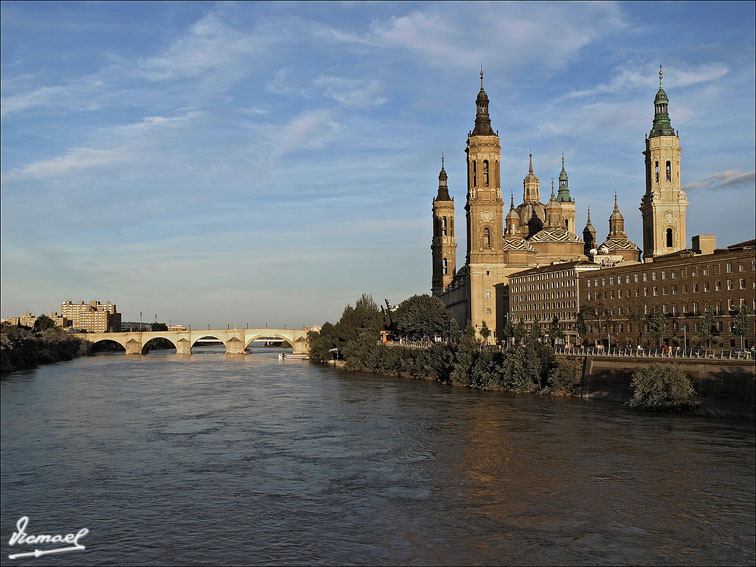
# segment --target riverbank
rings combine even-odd
[[[26,370],[41,365],[70,360],[79,354],[80,340],[70,336],[57,327],[52,328],[41,331],[36,331],[23,327],[3,326],[0,330],[0,375],[4,376],[18,370]]]

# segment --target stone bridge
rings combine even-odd
[[[86,350],[90,350],[97,343],[103,341],[112,341],[124,347],[127,355],[137,355],[146,354],[145,347],[153,339],[166,339],[175,346],[177,355],[190,355],[193,345],[202,340],[212,340],[221,342],[225,345],[227,354],[244,354],[248,345],[257,340],[266,340],[279,339],[291,346],[295,355],[303,355],[309,353],[309,348],[307,342],[307,331],[301,330],[271,329],[203,330],[136,332],[100,333],[77,333],[72,335],[83,340]]]

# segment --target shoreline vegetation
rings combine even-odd
[[[461,335],[457,326],[439,299],[428,295],[414,296],[404,301],[394,310],[379,310],[371,296],[363,294],[353,306],[348,305],[337,324],[325,323],[319,332],[312,331],[308,335],[311,361],[321,363],[333,362],[349,370],[432,381],[478,389],[543,395],[576,396],[580,394],[582,368],[579,363],[557,356],[537,324],[527,335],[515,327],[514,345],[503,348],[486,344],[478,336],[489,337],[485,322],[477,334],[469,321]],[[707,403],[697,400],[691,382],[678,365],[668,364],[654,364],[649,369],[636,371],[633,375],[633,397],[625,404],[632,408],[656,411],[681,411],[702,416],[728,417],[718,411],[712,413]],[[425,349],[385,344],[377,339],[385,328],[402,337],[441,337]],[[737,412],[730,417],[741,417],[741,412]]]
[[[52,320],[45,316],[41,316],[35,323],[35,328],[11,326],[3,326],[0,330],[0,375],[4,376],[18,370],[31,369],[39,365],[71,360],[78,354],[81,342],[78,338],[72,337],[56,326]]]

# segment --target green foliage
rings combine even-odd
[[[335,348],[339,351],[338,358],[344,358],[343,352],[346,345],[351,342],[357,341],[364,331],[373,337],[377,341],[383,322],[383,318],[376,304],[370,295],[363,294],[356,302],[354,307],[347,305],[340,320],[334,325],[326,322],[319,333],[311,331],[308,335],[308,341],[310,348],[309,359],[318,362],[326,362],[334,357],[328,350]]]
[[[527,333],[526,327],[523,319],[521,317],[514,330],[514,336],[517,343],[520,343],[524,338]]]
[[[719,332],[715,324],[714,310],[710,307],[706,309],[706,310],[698,331],[698,336],[707,342],[707,346],[711,347],[711,341],[713,337],[717,336]]]
[[[485,321],[482,321],[481,327],[479,333],[483,339],[487,344],[489,338],[491,334],[491,331],[487,325]]]
[[[627,404],[632,407],[647,409],[670,409],[687,407],[692,403],[695,393],[691,382],[679,366],[670,364],[655,363],[645,368],[637,370],[633,373],[632,386],[634,392],[633,397]]]
[[[510,319],[508,318],[506,323],[503,329],[503,335],[505,339],[509,339],[515,336],[515,327]]]
[[[53,326],[40,331],[33,331],[29,329],[9,326],[3,326],[0,330],[0,373],[5,374],[16,370],[32,368],[37,365],[72,359],[77,354],[80,344],[80,340],[65,333],[61,328]]]
[[[582,379],[574,361],[563,360],[559,360],[551,369],[549,374],[548,383],[554,393],[562,395],[575,395],[578,393],[580,384]]]
[[[533,322],[530,332],[528,335],[528,341],[530,342],[535,341],[539,341],[543,334],[539,321],[536,316]]]
[[[456,322],[446,309],[442,301],[437,297],[426,295],[416,295],[400,303],[394,315],[394,323],[399,334],[406,337],[429,337],[438,336],[445,337],[456,336],[458,329]]]
[[[43,314],[38,317],[35,322],[33,328],[35,332],[41,332],[55,327],[55,322],[48,316]]]
[[[555,345],[556,341],[562,339],[564,335],[560,325],[559,318],[555,315],[552,320],[550,327],[549,333],[552,346]]]
[[[577,313],[576,320],[576,328],[578,333],[580,337],[584,337],[587,335],[588,329],[582,310]]]
[[[151,331],[155,332],[160,331],[168,331],[168,326],[164,323],[160,323],[156,322],[150,324]]]
[[[743,338],[749,333],[749,326],[748,309],[745,305],[741,305],[733,323],[733,333],[741,338],[741,349],[743,345]]]
[[[649,332],[654,342],[655,342],[661,347],[664,340],[667,336],[669,332],[669,328],[665,314],[661,310],[655,308],[654,313],[650,321],[649,328]]]

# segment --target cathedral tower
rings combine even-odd
[[[466,153],[467,157],[468,183],[467,202],[465,208],[467,216],[467,264],[482,264],[503,261],[502,249],[503,225],[503,204],[500,185],[500,148],[498,135],[492,130],[488,109],[489,100],[483,86],[483,73],[481,70],[481,88],[476,99],[477,110],[474,130],[468,134]]]
[[[588,206],[587,221],[586,225],[583,230],[584,252],[586,256],[591,257],[590,252],[591,250],[596,248],[597,245],[596,240],[596,231],[591,222],[590,213],[590,209]]]
[[[575,217],[575,201],[571,198],[568,183],[568,176],[564,164],[565,161],[564,154],[562,154],[562,168],[559,177],[559,186],[556,200],[561,204],[562,211],[563,227],[570,233],[576,234]]]
[[[476,100],[476,116],[474,129],[468,133],[466,152],[467,156],[467,201],[465,206],[467,225],[467,266],[469,282],[468,316],[477,332],[481,329],[484,321],[493,332],[492,340],[501,337],[504,322],[505,306],[502,282],[506,281],[503,234],[503,203],[500,185],[500,149],[499,138],[492,128],[488,110],[489,100],[483,86],[483,70],[480,71],[481,87]]]
[[[644,259],[649,260],[656,256],[670,253],[686,248],[686,211],[688,204],[687,198],[681,187],[680,170],[680,157],[681,149],[678,136],[672,128],[668,112],[668,98],[662,87],[662,70],[660,66],[659,76],[660,86],[654,101],[655,113],[652,128],[645,141],[646,192],[641,201],[640,209],[643,221],[643,249]]]
[[[432,279],[432,292],[434,296],[439,295],[452,281],[456,267],[456,250],[457,246],[454,229],[454,202],[448,192],[448,179],[444,167],[444,161],[442,156],[442,166],[439,176],[438,194],[433,201],[433,236],[431,245],[433,266]]]

